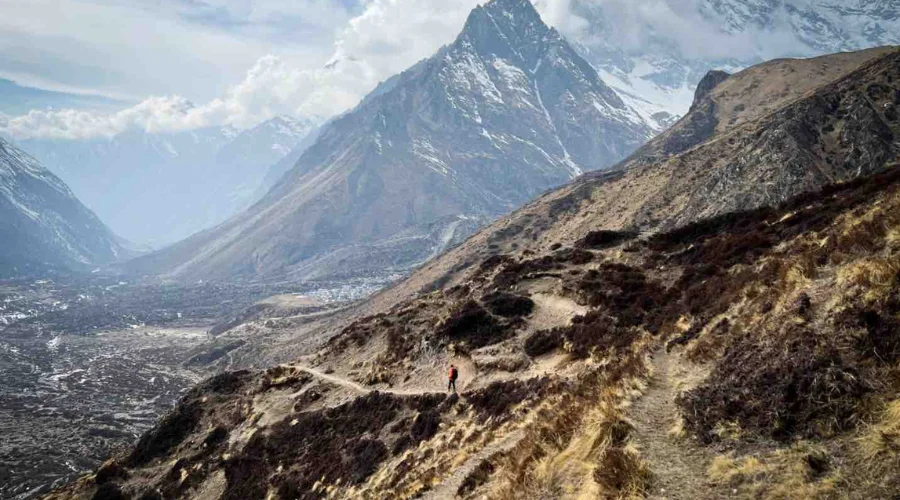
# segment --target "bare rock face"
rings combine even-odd
[[[304,277],[409,268],[462,240],[485,222],[509,212],[549,188],[565,183],[585,171],[606,168],[628,155],[653,133],[649,126],[611,90],[557,32],[545,25],[529,1],[523,0],[495,0],[473,10],[458,38],[433,56],[383,83],[351,112],[332,121],[293,167],[259,204],[216,229],[198,235],[133,265],[137,271],[167,274],[177,278],[218,278],[283,274]],[[385,267],[383,247],[390,247],[396,258]],[[344,255],[339,263],[322,256],[336,253]]]
[[[113,261],[125,254],[117,238],[97,217],[78,200],[67,186],[32,157],[0,138],[0,242],[0,277],[43,273],[50,270],[59,271],[82,270]]]

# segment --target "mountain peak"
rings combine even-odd
[[[472,10],[456,43],[470,46],[481,54],[492,54],[510,60],[521,60],[533,64],[532,58],[539,49],[534,42],[544,40],[553,30],[547,26],[529,0],[493,0]]]
[[[699,83],[696,89],[692,109],[698,105],[702,99],[708,95],[721,83],[731,76],[729,73],[719,70],[711,70],[705,75]]]

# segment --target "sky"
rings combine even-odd
[[[454,39],[476,0],[0,0],[0,77],[24,86],[69,93],[102,96],[129,102],[127,107],[112,113],[78,109],[34,109],[28,113],[0,118],[0,127],[15,138],[46,137],[69,139],[111,136],[135,125],[152,132],[230,124],[243,128],[280,113],[327,117],[350,108],[379,82],[408,67]]]
[[[229,124],[244,129],[278,114],[326,118],[351,108],[378,83],[416,63],[454,39],[477,0],[0,0],[0,77],[26,87],[111,99],[117,103],[114,110],[61,105],[58,99],[48,99],[48,106],[3,115],[0,107],[0,132],[17,139],[39,138],[82,139],[113,136],[133,127],[155,132],[184,130]],[[648,33],[677,43],[684,54],[692,57],[736,55],[739,50],[757,49],[745,33],[722,38],[719,26],[706,24],[697,14],[701,0],[580,0],[581,5],[599,5],[616,33],[602,32],[604,39],[613,36],[625,47],[643,44]],[[532,0],[546,22],[571,38],[589,40],[591,28],[573,5],[576,0]],[[768,0],[740,0],[729,4],[743,9]],[[764,33],[756,41],[785,45],[771,33]]]

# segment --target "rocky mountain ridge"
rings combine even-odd
[[[27,275],[40,275],[49,271],[67,272],[75,270],[88,271],[98,266],[132,255],[115,235],[88,209],[80,202],[66,185],[31,156],[0,138],[0,241],[0,277]]]
[[[561,184],[586,171],[604,168],[622,159],[652,134],[650,126],[612,91],[556,31],[545,25],[528,0],[495,0],[473,10],[460,35],[452,44],[377,88],[356,109],[331,121],[293,167],[258,205],[218,227],[133,263],[133,271],[183,279],[220,279],[235,276],[258,277],[286,275],[296,278],[310,278],[339,273],[397,272],[409,269],[468,236],[480,225],[519,206],[546,189]]]
[[[715,68],[738,71],[772,58],[785,57],[808,57],[880,46],[900,44],[900,7],[893,2],[878,0],[861,0],[849,2],[841,0],[705,0],[691,3],[659,2],[654,9],[642,9],[638,4],[627,5],[589,0],[575,0],[570,3],[570,13],[584,23],[566,33],[570,39],[577,41],[587,60],[597,68],[603,78],[647,117],[659,112],[664,120],[683,115],[690,105],[695,85],[707,71]],[[666,18],[677,19],[671,26],[666,23]],[[669,16],[658,15],[667,11]]]

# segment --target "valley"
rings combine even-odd
[[[217,371],[252,366],[251,358],[231,358],[248,341],[277,335],[277,328],[221,342],[216,336],[227,321],[259,300],[275,296],[283,309],[299,303],[299,313],[320,313],[360,299],[387,283],[383,278],[353,282],[261,285],[219,284],[173,285],[134,283],[111,277],[66,277],[38,280],[9,280],[0,282],[0,371],[3,383],[0,392],[0,498],[30,499],[64,484],[97,467],[106,457],[128,446],[142,434],[192,386]],[[269,360],[258,359],[259,366],[265,366]]]

